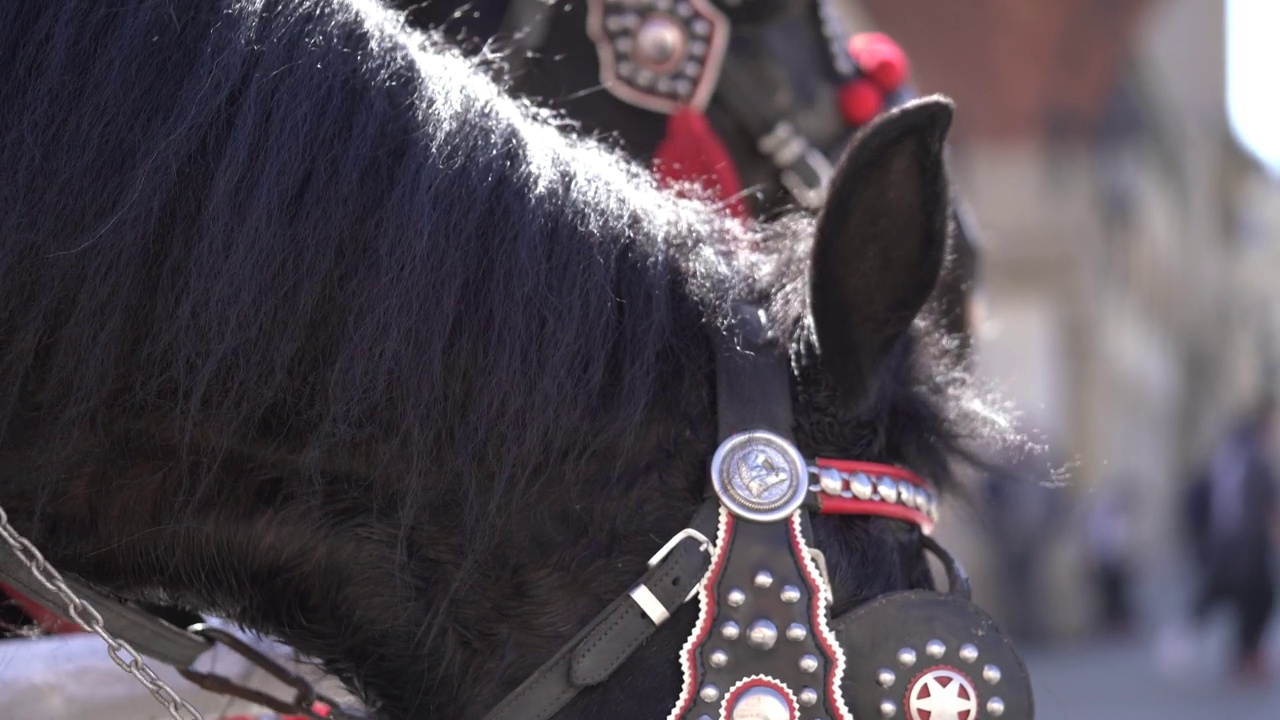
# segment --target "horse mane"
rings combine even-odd
[[[126,490],[137,459],[151,461],[182,503],[168,511],[176,523],[214,493],[246,504],[276,498],[261,479],[273,472],[289,476],[313,508],[336,491],[321,479],[343,476],[348,494],[365,496],[400,534],[385,551],[408,565],[415,554],[478,553],[504,500],[544,490],[549,469],[615,467],[615,483],[638,483],[658,460],[645,454],[656,447],[701,462],[711,450],[691,429],[714,411],[706,330],[737,300],[762,301],[806,368],[809,218],[797,215],[765,227],[731,221],[711,206],[662,193],[644,169],[569,131],[566,123],[507,96],[477,66],[431,37],[408,30],[370,0],[235,0],[107,5],[94,0],[0,3],[0,458],[25,457],[23,482],[49,505],[55,478],[114,483]],[[989,434],[995,426],[962,371],[928,372],[930,337],[924,332],[898,348],[877,391],[858,408],[841,409],[819,377],[802,372],[797,402],[825,418],[800,432],[815,450],[857,450],[867,458],[915,462],[942,483],[967,434]],[[458,541],[449,548],[408,548],[408,537],[443,500],[463,517],[434,516]],[[444,609],[406,618],[410,635],[440,632]],[[695,474],[663,480],[696,503],[702,479]],[[244,471],[232,489],[211,487],[230,468]],[[467,644],[460,641],[432,655],[443,666]],[[555,479],[571,486],[599,479],[569,473]],[[392,585],[425,581],[398,567]],[[423,660],[407,657],[380,661],[414,668]],[[441,582],[460,593],[463,570]],[[351,649],[363,641],[354,635],[331,643]],[[863,559],[889,576],[896,567]],[[852,427],[863,445],[846,447]]]
[[[653,392],[677,319],[678,295],[720,300],[734,287],[723,251],[699,239],[748,235],[697,204],[660,195],[645,172],[601,148],[556,131],[546,116],[503,95],[467,62],[426,37],[405,32],[385,13],[361,3],[232,1],[113,11],[94,3],[16,4],[5,11],[3,55],[11,79],[4,84],[0,273],[4,343],[0,363],[0,430],[17,416],[22,391],[59,412],[44,432],[56,444],[99,435],[124,403],[135,416],[177,419],[187,440],[204,426],[229,436],[270,434],[278,416],[312,449],[390,442],[411,461],[396,470],[427,481],[431,474],[411,457],[444,442],[489,442],[480,431],[522,419],[512,447],[563,446],[556,436],[599,414],[602,396],[618,407],[643,408]],[[619,323],[622,313],[644,321]]]

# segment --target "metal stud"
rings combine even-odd
[[[735,621],[726,621],[721,627],[721,636],[728,640],[736,640],[740,634],[740,627]]]
[[[920,496],[920,490],[909,482],[902,482],[899,487],[900,493],[899,501],[908,508],[917,509],[919,505],[918,500]]]
[[[1002,674],[1000,668],[992,664],[984,665],[982,676],[990,684],[996,684],[1001,680]]]
[[[791,585],[785,585],[782,590],[780,595],[781,599],[784,603],[793,604],[799,601],[802,596],[798,587]]]
[[[758,588],[767,588],[771,586],[773,582],[773,577],[769,571],[765,570],[758,571],[753,580],[753,584]]]
[[[897,712],[897,705],[891,700],[885,699],[880,702],[879,707],[880,715],[884,718],[891,718],[895,716]]]
[[[811,654],[806,654],[801,657],[798,664],[801,671],[807,673],[813,673],[818,669],[819,663],[818,658]]]
[[[865,473],[856,473],[850,477],[850,488],[854,496],[861,500],[867,500],[871,498],[874,487],[870,478]]]
[[[884,502],[891,503],[897,502],[899,492],[897,483],[894,479],[887,476],[881,476],[876,483],[876,488],[881,498]]]
[[[797,623],[791,623],[786,630],[786,639],[797,642],[802,641],[807,637],[807,629],[803,624]]]
[[[973,643],[966,643],[960,647],[958,654],[959,658],[966,663],[973,663],[979,656],[978,648]]]
[[[1005,705],[1003,700],[999,697],[993,697],[988,700],[986,706],[987,712],[994,717],[998,717],[1002,716],[1005,710]]]
[[[818,693],[814,688],[804,687],[798,694],[798,700],[801,705],[806,707],[814,705],[818,699]]]
[[[941,640],[933,639],[926,644],[925,649],[926,654],[930,657],[936,659],[942,658],[946,651],[946,646]]]
[[[890,668],[881,668],[877,673],[877,684],[884,688],[890,688],[896,681],[896,675]]]
[[[728,592],[726,599],[727,604],[732,607],[740,607],[745,603],[746,597],[745,592],[738,588],[733,588]]]
[[[778,635],[776,626],[770,621],[766,619],[758,619],[752,623],[748,631],[748,643],[753,647],[760,650],[769,650],[775,645]]]
[[[838,470],[831,468],[819,468],[819,483],[823,491],[829,494],[835,495],[839,495],[844,486],[844,482]]]
[[[897,661],[905,668],[910,667],[916,663],[917,657],[916,652],[911,648],[901,648],[897,654]]]
[[[709,662],[712,667],[718,668],[722,668],[727,665],[729,658],[728,653],[723,650],[718,649],[713,651],[709,657]]]
[[[713,684],[707,684],[702,687],[699,693],[699,697],[704,701],[709,703],[717,701],[720,697],[720,692],[717,686]]]

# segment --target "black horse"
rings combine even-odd
[[[648,173],[595,144],[563,135],[548,116],[512,100],[468,62],[366,2],[327,0],[23,1],[0,4],[0,506],[52,562],[116,596],[220,615],[279,638],[319,659],[386,717],[480,717],[640,573],[646,560],[698,507],[716,434],[712,355],[706,329],[744,299],[765,306],[792,354],[796,441],[804,452],[900,463],[946,487],[964,435],[988,431],[963,375],[935,361],[923,306],[940,273],[949,201],[941,154],[951,106],[934,98],[895,111],[868,128],[838,171],[822,218],[788,217],[766,226],[739,222],[658,191]],[[820,519],[815,541],[827,554],[838,612],[886,591],[931,584],[916,528],[890,519]],[[694,619],[686,607],[609,683],[579,695],[561,717],[664,718],[680,679],[672,658]]]
[[[766,219],[799,207],[819,208],[830,166],[844,151],[858,129],[877,113],[913,99],[906,58],[871,47],[877,33],[862,33],[864,51],[855,54],[833,0],[396,0],[382,0],[405,14],[406,22],[420,28],[436,28],[465,51],[484,57],[510,90],[571,118],[580,132],[597,137],[667,174],[683,159],[666,152],[678,139],[693,145],[722,145],[730,179],[705,166],[715,155],[674,171],[713,186],[727,184],[742,190],[733,200],[739,209]],[[679,57],[654,74],[689,82],[678,58],[692,59],[693,25],[705,16],[723,18],[714,33],[728,37],[722,60],[701,62],[713,91],[707,96],[705,114],[710,133],[679,139],[668,114],[635,99],[635,84],[613,71],[602,73],[602,52],[614,54],[647,41],[666,40],[657,47]],[[935,296],[936,315],[962,353],[969,348],[970,321],[969,299],[976,281],[978,257],[972,224],[966,213],[955,214],[955,227]],[[813,153],[788,153],[787,142],[802,140]],[[646,64],[635,49],[627,55],[638,68]],[[599,27],[593,26],[593,11],[604,16]],[[661,77],[639,90],[651,90]]]

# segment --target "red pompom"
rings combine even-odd
[[[859,127],[868,123],[880,113],[886,103],[882,90],[871,80],[864,78],[855,78],[840,88],[838,98],[840,108],[846,122],[852,126]]]
[[[864,74],[871,78],[888,94],[900,88],[909,76],[910,70],[909,60],[904,52],[893,40],[883,33],[870,32],[855,34],[849,41],[849,52]]]
[[[693,108],[684,108],[669,116],[666,134],[654,153],[654,170],[663,186],[668,187],[682,182],[694,184],[725,204],[730,213],[743,219],[749,214],[741,196],[742,186],[731,155],[705,116]]]

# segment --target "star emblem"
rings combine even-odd
[[[910,720],[975,720],[978,713],[978,699],[972,683],[962,674],[950,668],[936,668],[925,673],[916,680],[908,692],[906,704]]]

